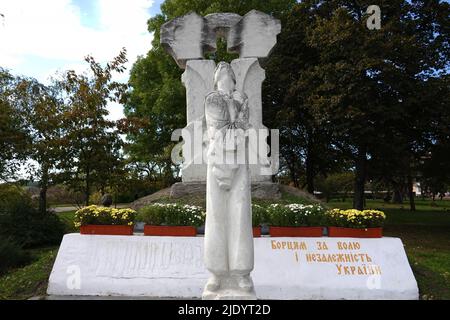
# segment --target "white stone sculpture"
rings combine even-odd
[[[232,13],[214,13],[203,17],[194,12],[190,13],[167,22],[161,28],[161,44],[181,68],[185,70],[182,77],[182,81],[186,88],[187,107],[187,124],[182,135],[184,142],[182,146],[183,156],[189,154],[183,163],[181,169],[183,183],[177,187],[182,194],[188,183],[190,188],[197,183],[204,183],[206,179],[206,162],[204,158],[206,151],[203,147],[197,148],[194,132],[204,118],[204,109],[203,100],[206,94],[212,91],[215,61],[204,59],[205,54],[216,51],[217,38],[222,37],[227,41],[227,51],[239,54],[239,59],[234,60],[231,64],[236,76],[238,90],[247,95],[250,109],[249,121],[263,138],[267,138],[269,132],[262,122],[261,85],[266,74],[259,64],[259,58],[266,58],[276,43],[276,37],[281,29],[280,21],[269,15],[256,10],[252,10],[243,16]],[[261,165],[251,164],[250,169],[252,182],[262,184],[259,188],[271,190],[271,174],[261,174]],[[265,145],[260,147],[269,147]]]
[[[165,23],[161,28],[161,44],[181,68],[185,69],[182,80],[186,88],[187,102],[187,125],[182,134],[184,142],[182,148],[183,158],[181,192],[186,185],[189,190],[192,184],[206,181],[207,214],[205,230],[205,264],[211,275],[205,287],[203,299],[256,299],[253,283],[250,274],[254,265],[251,201],[251,181],[269,185],[270,191],[272,169],[268,160],[267,131],[262,122],[261,84],[265,77],[264,70],[260,67],[258,59],[267,57],[275,44],[281,29],[280,21],[262,12],[252,10],[242,17],[232,13],[215,13],[202,17],[193,12]],[[215,68],[215,61],[204,59],[205,53],[217,51],[216,40],[220,37],[227,41],[227,50],[240,55],[229,64],[221,61]]]
[[[208,148],[207,183],[207,214],[206,218],[204,255],[206,268],[212,273],[206,285],[203,294],[203,299],[256,299],[250,273],[253,269],[254,263],[250,182],[250,174],[248,165],[245,160],[247,142],[246,131],[250,126],[248,118],[249,113],[247,96],[236,90],[236,77],[230,65],[224,61],[218,64],[214,76],[214,91],[206,96],[205,103],[205,116],[209,142]]]

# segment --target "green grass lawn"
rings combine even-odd
[[[45,296],[46,294],[48,279],[50,273],[57,253],[58,247],[47,247],[38,249],[30,250],[32,257],[32,262],[22,268],[14,269],[2,276],[0,276],[0,299],[16,299],[14,300],[27,299],[36,296]]]

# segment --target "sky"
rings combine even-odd
[[[81,73],[88,68],[88,64],[84,61],[84,57],[90,53],[98,62],[106,63],[116,56],[124,46],[127,50],[127,71],[123,74],[117,74],[113,80],[124,82],[128,81],[129,71],[139,55],[145,55],[151,47],[152,35],[147,30],[147,20],[152,16],[160,12],[160,5],[163,0],[0,0],[0,66],[10,70],[13,74],[31,76],[43,83],[48,83],[51,76],[58,72],[71,69]],[[117,104],[108,104],[108,111],[110,112],[109,119],[116,120],[123,117],[123,107]]]

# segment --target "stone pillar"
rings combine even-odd
[[[237,84],[236,89],[246,94],[249,101],[249,121],[253,128],[257,130],[257,137],[258,141],[264,141],[264,144],[258,145],[258,148],[266,148],[267,152],[261,152],[261,156],[266,157],[263,159],[258,159],[258,163],[262,161],[269,163],[269,160],[267,156],[268,150],[266,139],[268,135],[268,129],[262,124],[262,92],[261,94],[262,83],[265,78],[265,71],[261,67],[257,58],[242,58],[231,61],[231,65],[236,76]],[[271,176],[261,174],[261,164],[251,164],[250,166],[252,182],[271,182]]]
[[[187,107],[186,111],[187,125],[184,129],[182,136],[185,143],[183,145],[183,155],[193,155],[182,164],[182,180],[187,183],[198,182],[206,182],[206,163],[203,157],[205,150],[202,139],[199,135],[203,136],[204,132],[203,120],[204,114],[204,100],[206,95],[213,90],[213,78],[215,66],[215,62],[211,60],[203,60],[191,60],[186,63],[186,69],[182,76],[182,81],[186,89],[186,97]]]
[[[267,57],[276,42],[276,37],[281,29],[280,21],[271,16],[253,9],[243,16],[231,13],[214,13],[203,17],[194,12],[189,13],[165,23],[161,28],[161,44],[165,49],[185,71],[182,77],[182,81],[186,87],[187,103],[187,125],[183,131],[183,155],[192,155],[182,164],[182,181],[187,184],[200,183],[205,183],[206,179],[205,144],[199,143],[198,138],[192,139],[204,123],[204,96],[213,90],[213,77],[215,65],[214,61],[204,59],[204,53],[216,51],[216,41],[219,36],[227,40],[228,51],[239,53],[240,58],[230,62],[236,75],[237,85],[238,90],[245,93],[249,97],[250,122],[254,128],[258,130],[260,154],[260,162],[269,164],[267,143],[268,129],[263,125],[262,117],[261,86],[266,74],[259,64],[258,59]],[[252,183],[271,182],[271,176],[263,172],[262,165],[255,164],[250,166]]]

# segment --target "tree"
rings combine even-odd
[[[22,120],[21,115],[23,115],[19,101],[19,95],[17,89],[18,78],[10,74],[7,70],[0,68],[0,157],[0,180],[6,180],[10,178],[14,178],[17,171],[21,163],[26,159],[27,151],[29,143],[28,129],[26,125]]]
[[[24,110],[22,117],[23,122],[27,125],[30,143],[28,146],[28,158],[35,161],[39,166],[30,172],[38,178],[40,190],[39,197],[39,212],[44,215],[47,210],[47,191],[52,179],[51,175],[59,163],[65,151],[61,147],[61,143],[64,132],[64,118],[65,107],[61,95],[61,90],[56,86],[44,86],[34,79],[23,79],[18,83],[17,90],[20,95],[20,100]]]
[[[170,56],[164,53],[159,43],[159,28],[164,22],[193,10],[202,15],[214,12],[234,12],[242,14],[254,8],[271,13],[282,20],[282,30],[273,53],[264,63],[266,74],[263,91],[264,122],[270,127],[280,129],[282,174],[287,174],[296,186],[306,186],[310,192],[314,192],[314,180],[316,176],[351,170],[355,172],[354,189],[354,207],[362,210],[364,206],[365,185],[368,180],[384,182],[409,194],[411,209],[415,206],[411,183],[420,177],[423,157],[448,144],[448,117],[439,117],[448,114],[448,83],[444,76],[448,73],[449,34],[447,24],[450,5],[441,1],[397,0],[381,3],[381,30],[369,30],[366,26],[366,10],[374,1],[335,0],[331,1],[304,0],[300,3],[293,1],[266,1],[190,2],[183,0],[167,0],[162,5],[162,14],[149,20],[149,31],[155,34],[152,50],[135,64],[131,73],[129,97],[126,108],[127,117],[146,119],[141,129],[127,136],[133,143],[127,150],[131,158],[149,171],[150,176],[163,169],[170,184],[174,170],[167,153],[172,130],[185,126],[185,96],[180,81],[181,71]],[[224,51],[224,44],[220,42],[215,59],[232,59]]]
[[[381,133],[382,141],[389,141],[373,151],[371,165],[372,176],[379,176],[394,187],[394,201],[401,202],[404,194],[408,194],[411,211],[415,210],[413,183],[421,174],[421,160],[427,157],[436,144],[446,143],[445,133],[450,123],[448,116],[448,91],[447,78],[449,59],[448,29],[446,19],[450,12],[450,8],[448,4],[437,1],[413,1],[409,3],[404,3],[399,7],[394,7],[387,14],[398,18],[389,20],[390,39],[384,43],[385,58],[389,62],[380,66],[380,71],[377,77],[378,81],[384,84],[394,98],[390,104],[391,110],[383,123],[384,129]]]
[[[337,173],[329,175],[319,180],[317,184],[318,186],[318,190],[322,193],[328,203],[332,198],[332,197],[338,194],[343,197],[342,198],[344,202],[347,196],[347,195],[353,188],[354,174],[351,172],[345,172],[341,173]]]
[[[311,68],[319,63],[319,51],[308,43],[308,31],[314,19],[309,4],[295,6],[286,14],[282,16],[282,31],[278,38],[278,42],[264,67],[266,71],[266,79],[263,85],[263,101],[264,121],[270,128],[280,128],[280,148],[281,162],[288,171],[294,186],[301,187],[307,187],[308,192],[313,193],[315,189],[314,180],[317,175],[342,170],[346,164],[331,137],[331,128],[317,121],[310,103],[307,100],[311,91],[317,84],[306,77]]]
[[[326,130],[324,138],[346,158],[350,160],[355,172],[354,197],[354,207],[361,210],[364,206],[364,187],[372,165],[387,159],[395,159],[396,168],[401,168],[404,157],[401,152],[388,153],[392,148],[386,148],[392,140],[399,151],[408,150],[406,159],[411,159],[422,151],[420,147],[423,142],[420,132],[430,118],[431,112],[427,112],[420,104],[424,100],[419,98],[426,81],[432,71],[442,69],[446,57],[444,18],[448,5],[433,1],[431,5],[416,1],[409,2],[399,0],[384,4],[381,9],[383,25],[381,30],[367,30],[365,9],[373,3],[369,1],[305,1],[296,5],[287,20],[287,26],[303,31],[303,37],[293,32],[288,45],[281,40],[278,47],[286,46],[279,58],[280,63],[275,69],[286,75],[287,80],[282,85],[288,85],[290,90],[274,92],[284,97],[282,108],[289,107],[287,96],[294,102],[291,108],[297,116],[294,121],[303,125]],[[419,124],[412,128],[405,126],[404,118],[408,123]],[[297,56],[301,57],[297,63],[288,63]],[[412,169],[408,169],[408,176],[412,176]],[[303,148],[307,150],[308,143],[303,143]],[[287,66],[281,67],[283,61],[287,61]],[[319,155],[326,158],[329,154]],[[312,115],[309,119],[304,114]],[[406,167],[414,168],[412,164]]]
[[[108,113],[106,106],[108,102],[123,102],[123,95],[126,90],[126,85],[112,80],[113,72],[121,73],[125,70],[124,65],[126,61],[126,51],[124,48],[117,57],[103,67],[91,56],[84,58],[89,64],[91,75],[78,74],[73,71],[67,71],[64,79],[60,81],[60,86],[66,91],[68,108],[64,115],[65,134],[61,143],[66,152],[58,168],[62,170],[61,177],[73,190],[81,191],[84,195],[84,202],[88,206],[91,190],[95,184],[103,192],[109,181],[121,167],[121,149],[123,142],[120,137],[115,122],[105,119]]]

